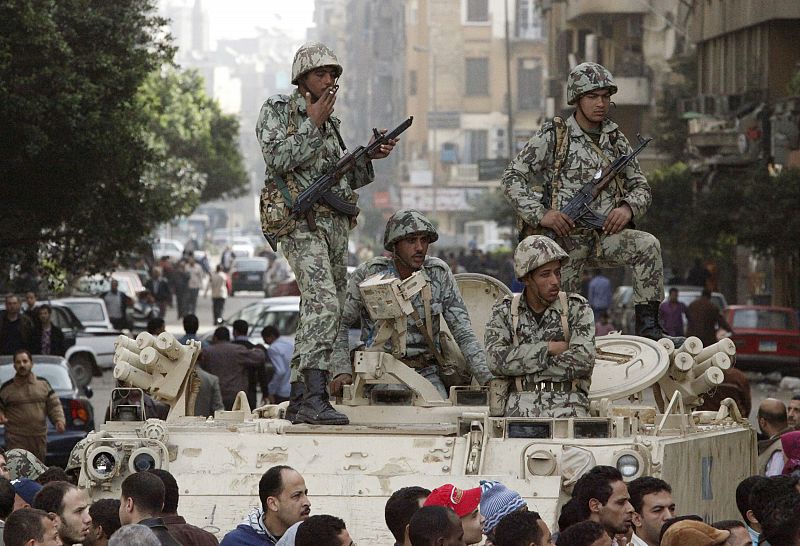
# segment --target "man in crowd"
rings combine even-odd
[[[589,283],[588,290],[588,300],[595,317],[599,317],[601,313],[610,310],[612,298],[612,292],[610,280],[602,274],[601,269],[596,269]]]
[[[746,478],[739,483],[736,489],[735,498],[737,508],[741,516],[753,544],[755,545],[759,543],[760,535],[762,529],[752,509],[752,505],[750,496],[753,488],[756,484],[769,478],[759,475]]]
[[[442,506],[451,510],[460,518],[464,541],[467,545],[480,543],[483,538],[481,520],[479,512],[479,505],[481,497],[481,487],[464,490],[459,489],[451,484],[446,484],[433,490],[426,500],[423,506]]]
[[[165,488],[164,503],[159,516],[171,535],[182,544],[196,546],[218,546],[218,540],[209,532],[187,523],[184,518],[177,513],[180,494],[177,482],[173,475],[167,471],[159,469],[148,470],[161,480]]]
[[[737,520],[722,520],[724,521],[714,522],[713,527],[717,529],[729,531],[730,535],[724,544],[727,546],[753,546],[752,540],[744,523]]]
[[[197,333],[199,329],[199,320],[197,316],[193,314],[188,314],[183,317],[183,326],[185,334],[178,339],[179,343],[185,344],[190,340],[199,340]],[[209,346],[208,342],[204,341],[202,342],[203,350]]]
[[[795,490],[774,499],[768,503],[762,517],[764,532],[764,539],[774,546],[800,546],[800,494]]]
[[[172,291],[166,278],[162,276],[161,270],[158,266],[151,269],[151,277],[145,284],[145,288],[153,295],[161,317],[165,317],[167,308],[172,303]]]
[[[660,544],[663,546],[721,546],[726,542],[730,535],[729,531],[725,530],[719,530],[701,521],[697,521],[692,518],[686,518],[668,525],[669,525],[664,532]]]
[[[759,405],[757,417],[759,428],[764,438],[758,442],[758,452],[757,469],[760,474],[767,476],[776,476],[782,473],[784,462],[783,451],[780,439],[781,435],[790,431],[785,403],[775,398],[767,398]]]
[[[507,379],[512,390],[507,396],[505,415],[511,417],[584,417],[588,415],[589,405],[588,395],[595,356],[595,326],[592,312],[586,300],[578,294],[568,294],[560,290],[561,269],[570,259],[565,251],[553,240],[542,235],[533,235],[523,239],[514,252],[515,274],[526,285],[521,296],[507,296],[495,304],[485,332],[485,343],[490,371]]]
[[[671,287],[669,291],[667,300],[661,303],[659,310],[659,315],[664,332],[671,336],[684,336],[684,325],[683,320],[687,312],[687,306],[678,299],[679,292],[677,288]]]
[[[496,546],[552,546],[553,542],[551,533],[546,523],[537,512],[524,510],[511,513],[500,520],[495,529],[495,539],[492,543]]]
[[[732,328],[723,316],[720,309],[711,301],[711,292],[707,289],[703,289],[700,297],[693,301],[688,307],[686,312],[687,318],[687,336],[696,336],[701,340],[704,346],[706,346],[716,343],[717,339],[716,333],[718,328],[723,328],[732,333]]]
[[[86,491],[66,482],[49,482],[34,497],[33,507],[57,515],[59,520],[58,534],[61,540],[65,545],[82,544],[89,532],[91,521],[91,517],[89,513],[89,506],[90,502]]]
[[[257,390],[260,386],[262,397],[261,402],[265,404],[268,394],[268,388],[272,375],[272,367],[267,365],[266,358],[266,352],[262,347],[258,347],[249,340],[249,325],[246,320],[239,319],[234,321],[232,326],[234,338],[232,343],[243,346],[248,349],[258,348],[262,353],[262,358],[261,365],[247,368],[247,388],[246,392],[249,403],[252,409],[258,406]]]
[[[119,515],[119,511],[120,503],[119,499],[98,499],[89,508],[89,513],[92,521],[89,532],[82,546],[107,546],[110,538],[121,526]]]
[[[119,330],[130,327],[127,320],[127,308],[133,305],[133,300],[118,289],[119,285],[118,281],[112,278],[110,282],[110,290],[101,295],[106,305],[110,321],[115,329]]]
[[[228,277],[221,264],[216,267],[215,271],[211,276],[209,284],[211,291],[212,306],[213,324],[216,325],[222,321],[226,300],[228,296],[228,290],[227,285]]]
[[[259,498],[262,506],[251,511],[241,524],[223,538],[220,546],[274,546],[287,530],[296,523],[307,519],[310,515],[311,505],[303,477],[291,467],[280,465],[271,468],[263,475],[259,483]]]
[[[36,496],[42,488],[42,485],[35,481],[25,478],[17,478],[10,482],[15,492],[14,505],[13,509],[16,510],[24,508],[32,507]]]
[[[67,348],[64,333],[60,328],[52,323],[52,308],[47,304],[41,304],[35,310],[38,319],[32,344],[32,352],[35,354],[64,356]]]
[[[61,546],[62,542],[59,537],[58,530],[57,516],[41,510],[26,508],[12,513],[6,522],[3,532],[3,540],[6,546]]]
[[[223,410],[225,407],[222,398],[219,380],[218,377],[196,366],[195,370],[200,382],[200,387],[195,400],[195,410],[194,415],[207,417],[215,415],[216,410]]]
[[[326,515],[317,515],[309,518],[298,527],[295,539],[295,546],[353,546],[353,542],[343,520],[334,516]]]
[[[158,539],[162,546],[181,546],[180,542],[170,534],[165,524],[159,516],[162,510],[165,495],[163,482],[155,475],[149,472],[139,472],[129,475],[122,481],[119,514],[121,525],[136,524],[141,524],[151,529]]]
[[[613,542],[603,525],[594,521],[582,521],[571,526],[559,533],[558,542],[558,546],[612,546]]]
[[[166,327],[165,320],[160,317],[156,317],[148,320],[146,328],[147,332],[156,337],[165,331],[166,331]]]
[[[580,478],[574,488],[573,495],[590,520],[601,524],[611,540],[618,534],[626,534],[631,530],[633,515],[633,506],[631,505],[627,487],[619,470],[610,466],[595,466]]]
[[[632,520],[634,531],[631,542],[635,546],[659,546],[661,528],[667,520],[675,517],[675,504],[672,498],[672,491],[670,485],[661,479],[647,476],[643,476],[634,480],[627,485],[630,496],[630,502],[634,511]]]
[[[196,308],[198,296],[203,283],[205,273],[201,265],[197,263],[193,255],[189,254],[186,269],[188,276],[188,288],[186,313],[196,314]]]
[[[782,546],[786,543],[778,541],[774,542],[769,536],[771,525],[773,532],[776,519],[783,519],[775,514],[770,513],[775,502],[785,497],[797,498],[797,479],[789,476],[779,475],[756,481],[752,486],[749,501],[754,519],[759,523],[761,530],[758,541],[761,546],[766,542],[774,546]]]
[[[442,350],[439,333],[440,321],[445,320],[469,367],[470,372],[480,384],[487,384],[492,377],[486,365],[486,356],[472,329],[470,319],[451,270],[443,260],[427,255],[430,244],[438,240],[438,233],[428,218],[416,209],[403,209],[396,212],[387,222],[384,237],[384,248],[392,253],[391,257],[376,257],[358,266],[350,277],[333,358],[335,374],[331,392],[339,394],[343,385],[352,382],[348,334],[350,328],[361,326],[361,342],[368,344],[374,343],[377,332],[374,321],[370,318],[360,292],[359,285],[366,279],[379,273],[404,280],[419,271],[424,272],[426,287],[411,300],[414,310],[424,325],[420,328],[415,317],[409,316],[407,320],[406,351],[402,355],[399,347],[392,347],[393,353],[401,360],[431,382],[444,399],[449,395],[439,375],[441,371],[438,360]]]
[[[214,331],[211,346],[202,350],[198,361],[201,368],[218,377],[223,401],[226,410],[231,410],[238,392],[247,390],[246,368],[264,366],[264,351],[260,348],[251,349],[230,342],[230,334],[227,327],[221,326]]]
[[[267,346],[268,358],[273,367],[273,374],[268,386],[269,402],[275,404],[289,400],[290,392],[291,360],[294,349],[294,343],[291,337],[281,335],[277,327],[273,325],[266,325],[261,332],[262,339]]]
[[[46,450],[47,416],[51,420],[59,433],[65,431],[65,419],[60,400],[46,380],[37,377],[32,371],[33,363],[31,353],[26,349],[18,349],[14,355],[15,376],[0,387],[0,424],[5,424],[5,449],[22,448],[28,450],[40,460],[45,460]]]
[[[432,491],[416,486],[410,486],[398,490],[393,493],[387,501],[385,508],[385,518],[386,524],[393,536],[395,540],[394,546],[411,546],[410,539],[408,533],[408,526],[413,515],[423,506],[425,501]]]
[[[567,102],[576,109],[565,121],[558,117],[544,124],[538,134],[532,137],[506,170],[502,179],[504,193],[517,213],[521,226],[520,238],[549,229],[557,238],[568,238],[575,245],[569,256],[570,260],[562,273],[566,292],[579,292],[582,270],[586,264],[620,265],[632,268],[637,335],[657,340],[664,336],[658,321],[658,309],[663,297],[663,267],[660,244],[653,235],[633,228],[651,203],[651,190],[637,160],[632,160],[613,182],[607,186],[589,206],[600,228],[577,224],[560,210],[591,180],[597,170],[606,166],[617,158],[632,151],[632,147],[616,123],[607,118],[612,96],[619,90],[609,71],[601,65],[585,61],[572,69],[567,80]]]
[[[789,426],[796,429],[800,429],[800,394],[795,394],[792,398],[788,403],[787,410],[787,417]]]
[[[330,362],[346,287],[346,261],[349,229],[354,226],[357,214],[355,190],[373,181],[374,173],[371,160],[387,157],[396,143],[390,140],[369,157],[361,157],[351,172],[341,178],[328,193],[330,198],[317,204],[307,217],[294,221],[277,234],[282,251],[295,274],[301,297],[300,320],[295,338],[296,347],[292,363],[295,374],[301,374],[306,392],[302,404],[295,406],[302,421],[313,424],[347,424],[347,417],[330,406],[326,392]],[[262,228],[266,234],[280,228],[299,193],[334,166],[345,147],[339,131],[340,122],[333,114],[342,67],[333,51],[323,44],[312,41],[300,47],[296,53],[292,68],[292,83],[298,87],[291,95],[273,95],[262,105],[255,131],[266,163],[266,183],[262,193],[261,212]]]
[[[25,303],[24,307],[25,311],[25,315],[36,325],[38,320],[38,316],[36,310],[39,304],[37,296],[35,292],[31,291],[27,291],[25,294]]]
[[[20,312],[21,308],[20,302],[18,296],[8,293],[5,297],[5,311],[0,312],[0,353],[5,355],[14,354],[17,350],[30,347],[32,343],[35,332],[34,325],[30,318]]]
[[[410,520],[408,532],[411,546],[466,546],[462,522],[453,510],[442,506],[425,506],[417,511]]]
[[[483,531],[487,538],[487,543],[496,545],[495,531],[499,522],[508,515],[520,511],[528,511],[527,505],[518,493],[508,488],[500,482],[481,480],[480,514],[484,518]]]

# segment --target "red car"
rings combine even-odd
[[[733,329],[732,339],[736,346],[736,359],[737,367],[756,370],[771,371],[777,370],[793,375],[800,375],[800,329],[797,312],[790,308],[767,306],[733,305],[724,309],[725,316]]]

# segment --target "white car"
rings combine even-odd
[[[166,256],[173,261],[178,261],[183,256],[184,250],[184,245],[179,241],[172,239],[158,239],[152,243],[152,248],[153,254],[156,260],[160,259],[161,257]]]
[[[236,258],[249,257],[253,257],[255,254],[255,247],[249,238],[245,237],[234,237],[231,243],[231,250]]]
[[[68,297],[57,300],[60,303],[70,308],[83,325],[86,327],[87,331],[92,331],[89,329],[99,329],[105,331],[109,331],[114,330],[110,320],[104,300],[98,297]]]

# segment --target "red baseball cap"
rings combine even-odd
[[[426,500],[423,506],[443,506],[451,509],[461,518],[470,514],[478,508],[481,496],[481,487],[464,490],[456,488],[453,484],[446,484],[433,490]]]

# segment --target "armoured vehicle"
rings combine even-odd
[[[499,480],[520,493],[554,528],[559,510],[580,475],[597,463],[618,467],[627,481],[649,474],[671,482],[679,513],[696,513],[711,521],[736,517],[734,500],[736,483],[755,472],[755,433],[729,398],[717,412],[696,412],[703,394],[722,380],[721,368],[729,366],[736,348],[728,340],[704,349],[697,338],[689,338],[677,352],[666,339],[658,342],[622,334],[596,338],[597,356],[591,389],[592,417],[557,419],[504,418],[490,404],[490,392],[485,386],[451,386],[448,399],[442,399],[425,379],[386,352],[357,352],[354,360],[355,378],[335,407],[349,416],[350,426],[293,425],[281,418],[284,406],[265,406],[251,411],[242,392],[232,411],[219,411],[213,418],[191,417],[196,383],[192,376],[200,345],[194,341],[183,347],[167,332],[155,338],[144,333],[135,340],[119,336],[114,375],[134,388],[113,391],[110,412],[112,420],[99,427],[73,454],[80,469],[79,485],[88,489],[92,497],[118,497],[121,482],[129,473],[155,467],[173,472],[181,489],[180,513],[190,522],[222,536],[258,504],[258,481],[271,465],[289,464],[304,476],[312,503],[312,514],[332,513],[344,519],[355,542],[369,544],[388,543],[392,540],[383,522],[384,501],[398,488],[417,484],[431,489],[449,482],[461,488],[476,487],[481,479]],[[378,293],[365,298],[375,319],[394,334],[403,329],[407,299],[416,286],[398,281],[370,283]],[[494,301],[509,292],[499,281],[475,273],[456,276],[479,340]],[[142,390],[171,406],[167,420],[148,419],[141,398]],[[373,384],[401,384],[407,396],[383,396]],[[655,402],[646,403],[652,388]]]

